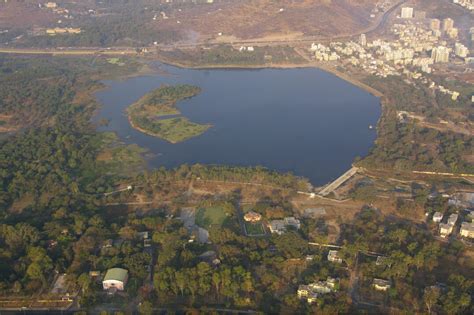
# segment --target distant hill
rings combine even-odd
[[[171,10],[167,19],[160,21],[157,26],[161,29],[181,29],[205,37],[216,37],[220,32],[224,36],[232,36],[242,39],[281,36],[315,35],[326,37],[349,34],[362,30],[371,24],[370,13],[378,1],[372,0],[305,0],[285,1],[263,0],[246,0],[242,1],[221,2],[213,5],[196,6],[191,10],[178,12]]]
[[[40,7],[36,0],[0,2],[0,31],[9,29],[9,36],[0,36],[0,44],[9,41],[11,45],[38,46],[42,47],[59,46],[132,46],[149,45],[154,42],[167,43],[182,41],[189,42],[216,39],[230,42],[235,39],[294,39],[304,36],[330,37],[340,35],[350,35],[363,30],[375,22],[370,16],[378,1],[374,0],[215,0],[211,4],[206,0],[195,1],[187,0],[166,1],[162,0],[136,0],[132,2],[124,0],[104,1],[75,1],[57,0],[58,9]],[[45,36],[45,28],[59,26],[66,27],[80,27],[83,31],[80,36]],[[29,34],[25,37],[17,36]]]

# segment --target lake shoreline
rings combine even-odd
[[[152,136],[159,139],[163,140],[172,144],[176,144],[178,142],[172,142],[174,141],[167,140],[151,132],[136,125],[131,118],[131,117],[128,113],[127,115],[127,119],[131,126],[133,128],[147,135]]]
[[[246,70],[250,69],[254,70],[263,69],[293,69],[316,68],[334,75],[347,82],[360,88],[381,99],[384,97],[383,93],[356,79],[355,79],[344,73],[327,65],[321,64],[322,63],[310,62],[301,64],[297,63],[279,64],[257,65],[247,65],[227,64],[223,65],[217,64],[193,65],[184,63],[159,56],[155,60],[164,64],[184,69],[203,70],[226,69],[237,70],[241,69]]]

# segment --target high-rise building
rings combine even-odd
[[[454,28],[452,28],[446,32],[449,37],[453,39],[456,39],[458,36],[458,31],[459,33],[458,29],[453,27]]]
[[[411,7],[403,7],[401,11],[401,18],[408,19],[414,18],[413,17],[414,9]]]
[[[451,30],[454,26],[454,22],[451,18],[447,18],[443,20],[443,31],[446,31],[444,32]]]
[[[360,45],[365,46],[367,45],[367,39],[365,34],[361,34],[360,37]]]
[[[455,46],[455,54],[460,57],[462,58],[466,58],[469,54],[469,49],[461,43],[456,43]]]
[[[430,29],[433,31],[439,31],[440,29],[441,23],[439,19],[431,19],[430,24]]]
[[[435,63],[445,63],[449,62],[449,57],[450,49],[446,47],[442,46],[438,46],[440,47],[433,48],[431,56]]]

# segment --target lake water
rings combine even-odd
[[[109,119],[108,126],[98,128],[103,131],[114,131],[125,143],[135,143],[155,154],[149,161],[149,167],[175,167],[185,163],[217,164],[245,166],[262,166],[279,171],[290,171],[297,175],[306,177],[315,185],[322,185],[336,178],[348,169],[356,156],[365,156],[376,139],[376,131],[369,129],[369,125],[376,125],[381,113],[379,99],[331,74],[313,68],[280,70],[274,69],[250,70],[190,70],[160,65],[169,75],[161,74],[138,77],[120,81],[106,81],[108,88],[97,93],[97,98],[103,104],[95,119]],[[199,86],[203,92],[195,97],[181,102],[178,106],[184,116],[195,122],[214,125],[205,134],[175,145],[137,131],[130,126],[125,111],[128,106],[144,95],[163,84],[190,84]]]

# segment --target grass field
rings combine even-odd
[[[196,224],[204,228],[209,228],[211,225],[216,226],[222,226],[230,214],[231,213],[226,212],[224,208],[217,206],[212,206],[214,207],[200,208],[196,213]]]
[[[211,127],[211,125],[203,125],[192,122],[186,118],[182,117],[173,118],[158,120],[153,123],[154,127],[155,127],[153,133],[157,136],[163,139],[172,143],[178,143],[199,135],[203,133]]]
[[[265,231],[263,226],[261,222],[255,223],[245,222],[245,228],[248,236],[252,236],[263,235],[265,234]]]

